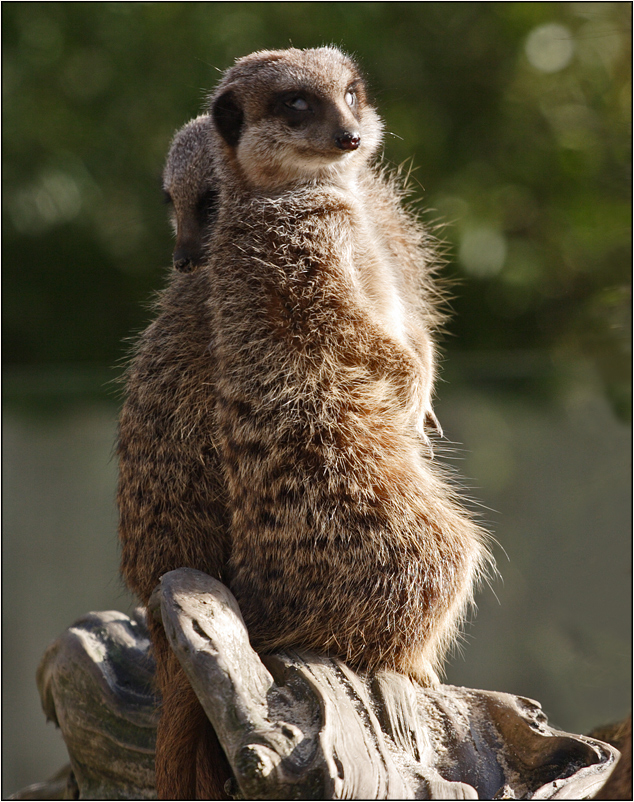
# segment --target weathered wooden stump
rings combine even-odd
[[[81,799],[155,799],[154,774],[154,747],[160,701],[153,688],[154,663],[143,608],[138,608],[131,617],[115,611],[90,613],[80,619],[47,648],[37,672],[37,683],[46,717],[60,727],[68,750],[75,782]]]
[[[261,658],[252,650],[236,601],[225,586],[201,572],[182,568],[164,576],[151,604],[154,615],[161,615],[172,645],[220,739],[234,774],[228,792],[241,799],[588,799],[604,785],[618,758],[619,751],[600,741],[551,729],[537,702],[511,695],[446,686],[426,690],[403,676],[387,671],[365,676],[352,672],[342,661],[293,651]],[[37,676],[45,713],[59,725],[67,745],[79,799],[153,799],[153,748],[158,700],[150,689],[153,666],[142,612],[130,618],[113,612],[88,614],[68,630],[47,650]],[[47,798],[78,798],[71,782],[60,796]]]

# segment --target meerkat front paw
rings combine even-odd
[[[397,670],[405,674],[424,687],[429,688],[433,688],[440,685],[441,681],[435,669],[430,661],[421,655],[412,659],[406,664],[400,665]]]

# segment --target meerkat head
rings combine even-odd
[[[307,50],[291,49],[276,51],[260,51],[240,59],[225,74],[211,101],[211,113],[224,150],[231,164],[249,184],[264,189],[282,188],[286,185],[354,175],[375,153],[381,142],[382,122],[368,100],[365,83],[355,63],[336,48],[325,47]]]
[[[215,218],[217,202],[217,191],[214,186],[213,158],[210,137],[212,124],[209,115],[202,115],[189,122],[177,132],[172,141],[163,174],[163,188],[166,200],[170,206],[170,215],[176,238],[173,260],[174,267],[181,272],[190,272],[198,267],[204,260],[206,242]]]

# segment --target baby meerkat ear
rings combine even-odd
[[[241,136],[244,120],[244,115],[242,110],[233,91],[227,90],[214,101],[212,111],[213,119],[218,131],[229,146],[234,147],[238,144]]]

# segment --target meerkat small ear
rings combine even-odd
[[[244,114],[233,92],[228,90],[215,100],[212,110],[213,119],[217,129],[223,138],[231,147],[235,147],[239,142],[242,131],[244,119]]]

